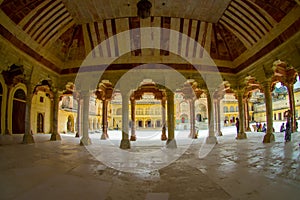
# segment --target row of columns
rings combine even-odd
[[[165,99],[161,99],[162,111],[162,131],[161,140],[167,140],[167,145],[171,147],[176,147],[176,142],[174,136],[175,125],[174,110],[174,94],[172,91],[168,91]],[[220,98],[211,99],[211,95],[207,92],[208,118],[208,137],[206,141],[209,143],[217,143],[216,137],[222,135],[220,128]],[[90,95],[89,91],[81,91],[81,97],[83,101],[83,109],[81,105],[81,100],[78,101],[77,130],[80,132],[75,135],[79,137],[81,131],[82,133],[81,144],[87,145],[91,143],[88,133],[88,120]],[[265,97],[267,129],[263,142],[266,143],[274,141],[273,129],[272,106],[271,85],[271,81],[266,81],[262,84],[264,91]],[[249,124],[249,111],[247,99],[243,99],[243,92],[238,90],[237,95],[238,100],[240,125],[237,135],[237,139],[243,139],[247,138],[245,131],[250,129]],[[128,109],[129,103],[129,95],[122,93],[122,138],[120,147],[124,149],[130,148],[129,135],[128,119],[129,113]],[[32,98],[33,96],[29,85],[26,102],[25,131],[23,143],[30,143],[34,142],[31,131],[30,114]],[[52,119],[52,131],[51,140],[61,140],[60,136],[58,132],[58,107],[60,96],[59,92],[54,92],[54,96],[52,100],[52,108],[53,112]],[[108,127],[107,120],[107,112],[108,100],[103,100],[102,113],[103,113],[102,122],[102,134],[101,139],[108,139],[107,129]],[[196,133],[195,126],[195,99],[190,99],[191,127],[190,137],[195,138]],[[135,126],[135,101],[131,99],[131,118],[132,124],[130,141],[136,141]],[[293,89],[293,85],[291,84],[287,86],[290,101],[290,109],[292,112],[292,116],[295,116],[295,106]],[[168,120],[168,137],[166,134],[166,102],[167,100]],[[295,129],[295,117],[292,117],[293,123],[292,122],[293,132]]]

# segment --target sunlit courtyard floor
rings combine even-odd
[[[276,142],[268,144],[262,144],[264,133],[256,132],[247,132],[248,140],[235,140],[235,127],[223,127],[223,136],[217,138],[219,144],[209,145],[204,142],[207,135],[207,130],[199,130],[199,138],[194,140],[188,139],[188,131],[176,131],[177,149],[169,149],[165,147],[165,142],[160,140],[160,130],[137,130],[137,141],[131,143],[131,149],[124,151],[119,148],[121,136],[121,131],[109,131],[109,140],[100,140],[101,133],[89,134],[93,145],[85,146],[79,146],[80,139],[71,134],[61,134],[62,141],[49,141],[50,134],[34,134],[35,144],[20,144],[22,140],[22,135],[4,136],[0,137],[0,199],[104,199],[108,200],[137,199],[157,200],[172,199],[287,199],[299,199],[300,195],[300,132],[292,133],[292,142],[284,143],[284,133],[274,132]],[[275,130],[277,130],[279,125],[275,123]]]

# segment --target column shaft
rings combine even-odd
[[[246,132],[245,134],[245,130],[244,109],[243,92],[241,91],[237,91],[238,102],[239,114],[239,128],[236,139],[246,139],[247,137]]]
[[[26,106],[25,115],[25,132],[23,138],[23,144],[35,143],[34,142],[34,140],[31,129],[31,110],[32,98],[33,96],[31,88],[29,82],[27,85]]]
[[[266,112],[267,128],[266,133],[263,140],[263,143],[269,143],[275,140],[275,138],[273,132],[273,127],[272,104],[272,100],[270,86],[270,82],[268,81],[263,83],[265,99]]]
[[[167,147],[170,148],[177,148],[177,146],[175,138],[175,128],[174,105],[174,93],[171,91],[167,91],[167,109],[168,121],[167,119],[168,127],[168,132]]]
[[[101,139],[105,139],[104,140],[108,138],[109,138],[107,131],[108,129],[108,118],[107,120],[108,112],[108,101],[109,100],[106,99],[102,100],[102,105],[103,103],[102,108],[102,132]]]
[[[163,140],[164,141],[168,139],[166,133],[166,100],[164,97],[161,101],[161,105],[162,109],[161,108],[162,120],[162,131],[161,140]]]
[[[81,107],[82,109],[81,103],[81,99],[79,96],[78,100],[77,115],[77,129],[75,137],[80,137],[82,134],[81,125],[82,121],[81,112],[82,114]]]
[[[296,130],[296,125],[295,110],[295,104],[294,93],[293,86],[294,88],[293,84],[288,84],[287,90],[288,88],[289,101],[289,105],[292,116],[291,120],[291,124],[292,132],[295,132]]]
[[[91,144],[91,141],[89,137],[89,131],[88,133],[89,127],[89,104],[90,98],[89,91],[84,91],[82,92],[83,100],[83,131],[81,141],[80,139],[80,144],[83,145],[87,145]]]
[[[135,123],[135,100],[133,99],[131,99],[131,135],[130,140],[132,141],[136,141],[135,126],[136,126]]]
[[[216,103],[215,101],[216,109],[216,135],[218,136],[222,136],[221,127],[220,112],[220,98],[217,98]]]
[[[207,93],[207,99],[208,115],[208,137],[206,139],[206,143],[211,144],[216,144],[217,142],[217,138],[215,136],[215,132],[214,127],[215,129],[214,120],[214,106],[212,98],[211,100],[211,95],[208,91]]]
[[[190,102],[190,137],[194,139],[198,138],[197,137],[196,135],[195,124],[195,99],[190,99],[189,104]]]
[[[129,122],[129,95],[126,93],[122,93],[122,138],[120,146],[121,149],[130,149],[129,132],[128,124]]]
[[[59,133],[58,132],[58,113],[59,101],[60,97],[57,91],[56,93],[55,91],[52,103],[52,109],[53,113],[52,118],[52,132],[50,140],[52,141],[61,140],[61,137]]]

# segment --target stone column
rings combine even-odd
[[[197,137],[196,135],[195,124],[195,99],[193,98],[189,100],[190,108],[190,134],[189,136],[194,139],[198,138]]]
[[[238,100],[239,117],[239,131],[238,131],[236,139],[247,139],[247,136],[245,132],[245,128],[244,115],[245,117],[244,112],[244,106],[243,95],[243,91],[239,90],[236,93]]]
[[[80,141],[80,145],[87,145],[91,144],[91,139],[89,137],[89,131],[88,133],[89,125],[89,107],[90,95],[89,91],[82,91],[81,94],[83,98],[83,129],[82,136]]]
[[[52,141],[61,140],[61,137],[58,131],[58,110],[59,106],[60,96],[57,90],[56,92],[55,90],[54,95],[52,102],[52,109],[53,113],[52,118],[52,132],[50,140]]]
[[[122,138],[120,146],[121,149],[130,149],[129,132],[128,124],[129,122],[129,92],[123,92],[122,94],[121,92],[122,98]]]
[[[270,81],[266,81],[262,83],[264,91],[265,99],[266,112],[267,128],[266,133],[263,140],[263,143],[269,143],[275,141],[275,138],[273,132],[273,127],[272,104],[271,89],[271,85]]]
[[[23,144],[27,144],[34,143],[34,140],[33,135],[31,129],[31,111],[32,99],[33,95],[30,83],[27,83],[27,89],[26,102],[25,119],[25,132],[23,138]]]
[[[133,98],[130,99],[131,103],[131,135],[130,140],[132,141],[136,141],[135,126],[136,126],[135,123],[135,99]]]
[[[247,132],[251,132],[250,126],[249,123],[250,119],[249,114],[249,109],[248,98],[246,98],[245,101],[244,112],[245,110],[245,124],[246,130]]]
[[[215,135],[214,124],[214,107],[213,102],[210,95],[211,95],[208,90],[206,93],[207,98],[208,114],[208,133],[209,131],[208,136],[206,139],[206,143],[209,144],[217,144],[217,139]]]
[[[164,141],[168,139],[166,135],[166,100],[164,96],[161,101],[161,105],[162,109],[161,111],[162,117],[162,131],[161,140]]]
[[[294,90],[293,90],[294,88],[293,83],[289,83],[287,86],[289,98],[289,105],[292,116],[291,121],[292,123],[291,124],[292,132],[295,132],[296,130],[296,125],[295,110],[295,105]]]
[[[167,148],[177,148],[177,146],[175,138],[175,128],[174,105],[174,94],[171,90],[167,91],[167,113],[168,119],[167,117],[168,129],[168,137],[166,145],[167,145]]]
[[[221,127],[220,112],[220,103],[221,99],[219,98],[217,98],[215,102],[215,106],[216,120],[216,136],[222,136]]]
[[[9,99],[9,95],[11,91],[12,87],[11,85],[7,85],[7,89],[6,102],[5,118],[5,135],[13,136],[12,135],[12,133],[10,129],[9,131],[8,120],[8,109]],[[12,100],[13,102],[13,99]]]
[[[106,99],[102,100],[102,132],[101,139],[104,140],[108,138],[109,138],[107,131],[108,129],[108,123],[107,119],[108,111],[108,101],[109,100]]]
[[[82,125],[82,112],[81,108],[82,110],[81,99],[79,96],[78,100],[77,115],[77,131],[75,137],[80,137],[82,134],[82,129],[81,131]]]

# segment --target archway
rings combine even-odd
[[[156,122],[156,127],[161,127],[161,122],[162,121],[158,120]]]
[[[188,123],[188,116],[186,114],[182,114],[180,117],[181,123]]]
[[[199,112],[196,116],[196,118],[197,122],[201,122],[202,120],[202,116]]]
[[[72,132],[73,134],[74,130],[74,117],[71,115],[68,116],[67,125],[67,132]]]
[[[38,113],[37,118],[37,133],[44,133],[44,115],[42,113]]]
[[[149,118],[146,122],[146,124],[145,124],[147,128],[151,128],[152,127],[152,123],[150,119]]]
[[[20,134],[25,133],[25,121],[26,103],[26,95],[23,89],[17,89],[14,94],[13,98],[13,102],[12,121],[12,133],[16,134]]]

